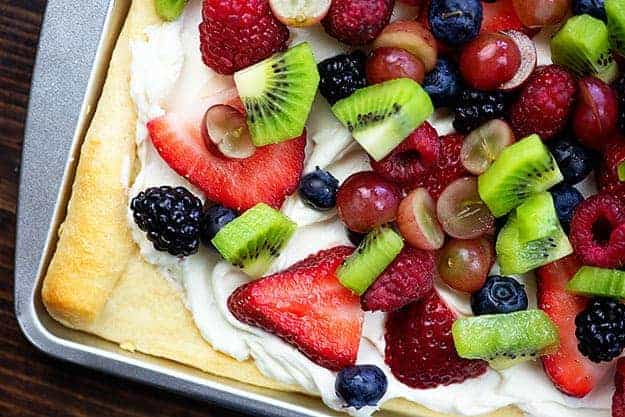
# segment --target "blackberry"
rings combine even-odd
[[[616,81],[613,85],[618,97],[619,101],[619,109],[618,111],[619,115],[619,119],[618,124],[621,131],[625,134],[625,75],[624,75]]]
[[[506,97],[504,93],[500,92],[484,92],[472,89],[466,89],[461,93],[456,102],[454,109],[455,119],[453,123],[455,129],[462,133],[468,133],[488,121],[493,119],[504,118],[506,107]]]
[[[191,255],[197,252],[200,244],[200,220],[202,216],[202,202],[184,187],[161,186],[150,188],[140,193],[130,201],[134,220],[140,229],[144,231],[156,250],[167,252],[175,256],[182,257]]]
[[[625,347],[625,306],[616,300],[605,298],[596,298],[591,300],[587,308],[578,315],[575,320],[576,328],[576,335],[579,342],[578,348],[581,353],[592,361],[598,363],[603,361],[608,362],[619,356]]]
[[[365,87],[367,85],[365,68],[366,55],[361,51],[356,51],[350,54],[341,54],[325,60],[318,64],[320,79],[319,89],[321,93],[327,100],[332,105],[338,101],[351,95],[358,89]]]

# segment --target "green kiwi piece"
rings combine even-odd
[[[155,9],[158,15],[162,20],[169,21],[173,21],[179,18],[184,10],[188,0],[154,0]]]
[[[620,182],[625,182],[625,161],[618,166],[617,171],[618,178]]]
[[[607,25],[612,48],[621,55],[625,57],[625,2],[622,0],[605,0],[604,6],[606,11],[608,21]]]
[[[211,242],[226,261],[240,268],[251,277],[260,277],[267,271],[274,259],[278,257],[280,251],[284,245],[291,237],[297,228],[296,224],[280,212],[261,202],[245,212],[220,230]]]
[[[544,238],[554,233],[558,229],[559,221],[555,208],[553,198],[549,192],[542,192],[532,196],[519,206],[516,209],[517,218],[519,230],[519,237],[522,241],[527,242]]]
[[[252,142],[257,146],[262,146],[282,142],[302,135],[307,120],[310,113],[320,79],[312,49],[306,41],[291,48],[285,52],[276,54],[267,59],[234,74],[234,78],[237,89],[246,111],[248,125],[252,138]]]
[[[607,27],[604,22],[589,15],[585,14],[571,17],[562,28],[552,39],[550,44],[553,62],[566,67],[579,76],[594,75],[608,83],[612,82],[618,74],[618,67],[612,56],[608,31]]]
[[[623,299],[625,298],[625,271],[586,266],[582,266],[577,272],[567,285],[567,291],[586,296],[592,296],[609,297]]]
[[[487,360],[492,368],[499,370],[505,369],[517,363],[534,359],[538,356],[551,353],[559,346],[559,333],[557,327],[542,310],[534,309],[506,314],[486,315],[457,319],[452,326],[452,335],[458,355],[463,358]]]
[[[559,224],[555,232],[543,238],[525,242],[520,237],[519,225],[516,212],[513,212],[497,237],[496,247],[497,259],[500,267],[501,273],[505,275],[514,274],[521,274],[532,270],[544,265],[560,259],[573,253],[573,249],[566,235]]]
[[[500,155],[484,173],[478,177],[478,191],[480,196],[495,217],[502,217],[521,204],[533,194],[545,191],[563,180],[563,177],[553,157],[538,135],[531,135],[503,149]]]
[[[383,226],[375,229],[368,234],[360,244],[352,255],[346,259],[342,266],[337,270],[337,275],[342,285],[350,289],[361,296],[368,288],[396,257],[401,251],[404,245],[402,238],[392,228]]]
[[[388,81],[358,90],[350,96],[337,102],[332,108],[333,113],[350,131],[358,143],[377,161],[384,158],[433,113],[433,105],[428,95],[419,84],[410,79],[403,78]]]

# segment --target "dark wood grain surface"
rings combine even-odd
[[[13,263],[16,205],[21,147],[32,71],[42,16],[45,6],[45,0],[0,0],[0,417],[30,416],[88,417],[95,416],[133,417],[206,416],[233,417],[233,414],[202,403],[49,358],[30,345],[20,332],[14,313],[13,292]]]

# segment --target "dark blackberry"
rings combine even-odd
[[[613,85],[618,97],[619,101],[619,119],[618,124],[621,131],[625,134],[625,75],[624,75],[616,81]]]
[[[321,93],[328,101],[332,105],[338,101],[351,95],[358,89],[365,87],[367,85],[365,69],[366,57],[362,51],[356,51],[350,54],[341,54],[325,60],[318,64],[320,79],[319,89]]]
[[[205,246],[212,247],[211,241],[222,228],[235,219],[239,215],[233,210],[217,204],[206,207],[200,221],[200,239]]]
[[[156,250],[167,252],[172,255],[182,257],[191,255],[197,252],[200,244],[200,221],[202,214],[202,202],[184,187],[161,186],[150,188],[140,193],[130,201],[134,220],[140,229],[144,231]]]
[[[489,120],[503,118],[505,114],[506,106],[506,97],[504,93],[500,92],[484,92],[472,89],[466,89],[461,93],[456,102],[454,109],[455,119],[453,123],[455,129],[462,133],[468,133]]]
[[[619,356],[625,347],[625,306],[616,300],[605,298],[595,298],[590,301],[586,309],[577,316],[575,321],[576,327],[576,336],[579,342],[578,348],[581,353],[592,361],[597,363],[602,362],[608,362]]]

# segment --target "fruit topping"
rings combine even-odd
[[[618,118],[618,105],[617,96],[610,86],[597,78],[592,76],[587,76],[578,81],[578,85],[579,91],[577,103],[573,115],[573,124],[574,134],[581,143],[594,150],[601,151],[605,144],[604,140],[615,132]]]
[[[553,63],[566,67],[579,76],[590,75],[595,75],[607,83],[613,81],[618,71],[617,65],[612,57],[608,35],[608,30],[604,22],[588,15],[579,15],[569,19],[564,26],[552,39],[550,43]]]
[[[604,0],[573,0],[572,2],[573,14],[578,15],[587,14],[604,21],[607,21],[606,11],[604,5]]]
[[[296,347],[313,362],[333,371],[339,371],[344,368],[355,364],[362,334],[363,316],[358,297],[338,282],[335,272],[343,261],[353,250],[348,247],[337,247],[317,253],[297,263],[283,271],[249,283],[238,288],[228,299],[228,308],[237,319],[247,324],[259,327],[278,336],[288,343]]]
[[[606,268],[615,268],[625,265],[625,203],[610,195],[603,194],[593,196],[578,205],[573,217],[571,225],[571,241],[576,253],[584,264]]]
[[[341,54],[327,59],[318,64],[318,69],[320,76],[319,91],[327,100],[332,105],[338,101],[351,95],[358,89],[363,88],[368,84],[365,75],[365,67],[366,55],[361,51],[357,50],[349,54]]]
[[[620,182],[618,175],[618,168],[625,160],[625,143],[611,143],[606,146],[604,151],[599,169],[597,175],[598,184],[601,188],[605,188],[616,185]]]
[[[619,180],[619,181],[624,182],[625,182],[625,160],[618,165],[617,172]]]
[[[522,203],[533,194],[547,190],[554,185],[562,181],[563,177],[553,158],[546,147],[537,135],[532,135],[517,142],[505,148],[493,163],[478,179],[478,186],[479,194],[494,216],[499,217],[503,216]]]
[[[376,227],[395,220],[400,202],[400,190],[393,184],[383,179],[372,172],[360,172],[351,175],[340,187],[337,193],[336,199],[339,217],[350,230],[361,233],[366,233]]]
[[[472,239],[494,232],[494,218],[487,206],[479,197],[478,190],[477,179],[465,177],[454,181],[445,189],[438,199],[436,209],[438,219],[446,233],[453,237],[461,239]]]
[[[427,173],[435,167],[441,154],[441,144],[437,132],[429,122],[425,121],[415,130],[404,139],[399,146],[392,150],[390,154],[378,162],[371,158],[371,165],[374,171],[387,180],[401,184],[408,184],[415,181],[415,179]]]
[[[416,248],[427,250],[436,250],[441,248],[445,240],[445,235],[439,222],[436,215],[436,206],[434,201],[426,189],[422,188],[417,188],[410,193],[400,204],[397,217],[397,225],[403,237],[408,243]]]
[[[510,111],[510,119],[512,127],[517,137],[523,137],[536,133],[544,140],[549,140],[561,132],[566,126],[573,107],[577,88],[575,78],[564,68],[554,65],[537,68],[523,87],[519,96],[512,105]]]
[[[598,268],[596,267],[583,266],[578,271],[573,278],[567,285],[567,290],[575,294],[587,296],[595,296],[621,299],[625,299],[625,272],[619,270]]]
[[[486,92],[470,89],[466,89],[460,93],[459,97],[454,101],[454,120],[453,125],[456,130],[463,133],[467,133],[477,128],[486,122],[493,119],[504,118],[506,107],[506,98],[504,93],[498,91],[490,92]]]
[[[585,179],[592,171],[594,167],[595,156],[593,152],[582,146],[571,138],[566,136],[550,141],[548,144],[549,149],[562,173],[565,182],[571,185],[575,185]]]
[[[625,133],[625,75],[623,75],[612,85],[617,95],[618,100],[619,104],[619,115],[618,126],[622,133]]]
[[[524,25],[531,28],[540,28],[555,25],[564,20],[570,11],[570,0],[512,0],[514,8],[519,18]]]
[[[487,360],[490,366],[497,370],[502,370],[521,362],[531,360],[538,356],[552,353],[559,345],[558,329],[547,315],[541,310],[534,309],[504,314],[486,315],[474,317],[460,318],[453,324],[452,331],[454,343],[459,356],[468,359],[480,359]]]
[[[514,90],[523,85],[535,70],[537,62],[537,53],[535,44],[529,37],[520,31],[512,30],[508,30],[501,33],[511,39],[515,43],[521,54],[521,61],[518,69],[511,79],[503,83],[499,88],[500,89],[506,91]]]
[[[487,2],[483,1],[483,19],[481,27],[481,33],[497,32],[509,30],[522,31],[526,29],[518,17],[513,5],[513,0],[497,0],[492,2]]]
[[[432,0],[430,6],[428,18],[433,33],[436,38],[451,45],[461,45],[474,39],[479,35],[483,17],[483,8],[480,0]]]
[[[463,166],[471,173],[475,175],[482,175],[498,157],[504,148],[515,142],[515,138],[511,128],[507,123],[499,119],[494,119],[481,126],[471,132],[464,140],[460,155]]]
[[[157,15],[162,19],[166,21],[173,21],[179,18],[184,10],[188,0],[155,0],[154,5]]]
[[[559,226],[559,220],[554,205],[553,198],[549,192],[541,192],[531,196],[524,202],[516,208],[516,212],[519,231],[519,237],[522,241],[526,242],[544,238],[556,232]]]
[[[615,391],[612,398],[612,417],[625,417],[625,358],[617,360],[615,379]]]
[[[438,57],[435,68],[425,76],[423,83],[423,87],[430,97],[433,103],[436,108],[453,106],[457,98],[460,94],[462,90],[462,82],[458,67],[453,61],[445,57]]]
[[[204,63],[218,73],[229,75],[269,57],[273,54],[286,48],[289,35],[289,29],[276,19],[272,13],[267,0],[235,0],[231,1],[213,0],[204,0],[202,8],[202,14],[203,20],[199,27],[201,52]]]
[[[420,250],[406,245],[399,254],[362,296],[361,304],[364,311],[382,311],[389,312],[397,310],[428,295],[432,291],[435,271],[435,253],[431,251]]]
[[[203,244],[208,247],[212,247],[211,241],[221,229],[238,217],[238,213],[231,209],[217,204],[213,204],[206,202],[203,214],[200,220],[200,239]]]
[[[409,78],[419,83],[422,83],[425,75],[425,68],[423,63],[416,57],[406,50],[392,47],[382,47],[374,50],[369,58],[367,62],[366,69],[367,78],[370,84],[375,84],[394,79],[401,78]]]
[[[509,37],[499,33],[484,33],[466,45],[465,45],[460,56],[459,66],[464,79],[470,87],[481,90],[490,91],[498,89],[501,85],[511,80],[518,70],[521,64],[521,52],[514,41]]]
[[[205,114],[202,124],[202,132],[205,136],[206,144],[208,148],[215,146],[225,157],[232,158],[248,158],[254,154],[256,148],[252,142],[250,132],[248,128],[245,115],[232,106],[219,104],[210,107]]]
[[[401,251],[404,245],[402,238],[392,229],[388,227],[379,227],[370,232],[360,244],[351,256],[347,258],[338,270],[337,275],[341,284],[356,293],[362,295],[394,260]]]
[[[261,203],[243,213],[243,214],[223,227],[211,241],[214,246],[226,261],[242,269],[246,273],[253,277],[262,276],[269,268],[273,260],[279,256],[279,252],[295,232],[297,225],[282,213],[266,205]]]
[[[245,107],[247,115],[247,120],[253,143],[258,146],[282,142],[302,135],[307,120],[315,97],[320,79],[312,50],[309,44],[304,42],[293,47],[281,54],[275,55],[253,66],[235,73],[234,80],[241,99]]]
[[[450,134],[440,138],[441,150],[440,156],[435,166],[428,173],[415,178],[413,187],[425,187],[434,199],[438,198],[445,188],[454,181],[469,174],[462,164],[460,158],[460,153],[464,138],[462,134]]]
[[[618,301],[606,298],[594,298],[589,303],[586,309],[581,312],[575,319],[576,329],[576,336],[579,342],[578,348],[581,353],[592,361],[598,363],[611,361],[620,355],[625,347],[625,306]]]
[[[521,284],[513,278],[495,275],[488,278],[483,287],[471,295],[471,306],[473,313],[477,316],[491,314],[503,314],[518,311],[526,310],[528,306],[528,300],[524,285]]]
[[[580,203],[584,201],[583,195],[575,188],[567,184],[559,184],[551,189],[550,192],[553,198],[554,204],[559,221],[564,230],[568,233],[575,210]]]
[[[495,261],[495,255],[493,243],[489,240],[484,238],[470,240],[460,239],[450,239],[445,245],[438,255],[438,273],[442,280],[453,289],[467,293],[472,293],[477,291],[482,288]]]
[[[328,34],[346,44],[356,46],[371,43],[388,24],[394,7],[394,0],[333,0],[329,11],[327,15],[322,21],[323,26]]]
[[[366,236],[366,234],[355,232],[348,229],[347,228],[348,237],[351,243],[355,246],[359,246]]]
[[[611,45],[616,52],[625,57],[625,5],[619,0],[605,0],[605,12],[607,15],[608,28]]]
[[[273,13],[280,21],[286,25],[296,27],[305,27],[314,25],[318,23],[327,15],[332,1],[328,0],[268,0]]]
[[[298,192],[300,196],[305,204],[317,210],[324,211],[330,210],[336,206],[336,196],[339,184],[338,180],[329,172],[321,169],[318,166],[315,171],[309,173],[301,178]]]
[[[162,187],[153,187],[141,192],[132,199],[130,206],[133,213],[133,218],[138,227],[146,233],[146,237],[157,251],[164,251],[174,256],[183,257],[191,255],[198,251],[200,242],[200,220],[202,216],[202,202],[184,187],[160,186]]]
[[[353,95],[338,102],[331,109],[336,116],[349,130],[362,147],[377,161],[383,159],[407,137],[410,133],[424,122],[433,112],[433,106],[429,97],[419,84],[410,79],[402,78],[367,87],[356,91]]]
[[[436,291],[432,291],[427,297],[389,315],[386,322],[386,339],[385,361],[389,366],[394,376],[401,382],[413,388],[424,389],[464,382],[465,380],[478,377],[488,371],[485,361],[461,359],[454,348],[451,329],[456,316],[443,302]]]
[[[380,35],[375,41],[373,45],[374,49],[386,47],[390,47],[403,49],[409,52],[422,62],[424,65],[426,73],[431,71],[436,64],[438,51],[436,41],[431,32],[421,24],[415,21],[409,20],[398,20],[386,26]]]
[[[342,369],[337,375],[335,383],[335,392],[345,403],[345,407],[352,407],[360,409],[366,406],[378,406],[378,402],[380,401],[387,391],[388,383],[386,376],[380,368],[374,365],[356,365]]]

